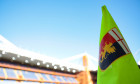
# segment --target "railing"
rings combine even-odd
[[[2,63],[0,63],[0,80],[8,80],[23,81],[37,82],[44,83],[53,83],[60,84],[58,83],[69,84],[78,84],[78,82],[75,77],[77,76],[75,75],[61,73],[50,71],[41,70],[41,69],[28,68],[20,66],[16,66],[8,64]]]

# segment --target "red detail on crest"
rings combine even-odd
[[[122,40],[124,39],[122,39],[118,36],[114,30],[111,31],[120,39],[118,40],[119,42],[120,40],[126,49],[128,53],[129,51],[125,45]]]
[[[116,43],[116,41],[108,32],[103,38],[100,44],[100,49],[99,54],[100,54],[102,53],[100,52],[104,52],[103,48],[105,45],[106,42],[107,44],[112,43],[112,45],[115,41]],[[99,58],[99,59],[103,56],[100,55]]]

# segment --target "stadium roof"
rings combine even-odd
[[[50,69],[65,71],[65,72],[74,73],[81,71],[85,70],[83,69],[85,68],[81,65],[77,63],[73,62],[72,61],[85,55],[86,55],[91,58],[94,62],[95,61],[96,66],[94,66],[94,64],[92,62],[88,64],[93,64],[90,66],[90,70],[97,70],[97,59],[90,55],[86,53],[81,54],[74,56],[72,56],[72,57],[61,60],[56,59],[52,57],[44,55],[34,52],[20,48],[16,46],[7,40],[2,36],[0,34],[0,57],[3,59],[8,60],[12,62],[17,62],[23,64],[35,65],[39,67],[52,68]]]

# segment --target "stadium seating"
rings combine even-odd
[[[38,69],[30,67],[22,66],[18,65],[10,64],[7,63],[7,64],[3,62],[2,63],[0,62],[1,63],[0,70],[0,84],[59,84],[57,83],[62,84],[78,84],[78,81],[72,76],[74,75],[69,75],[61,73],[53,72],[46,70],[42,69]]]
[[[24,79],[29,79],[34,80],[38,80],[35,74],[35,72],[26,71],[22,71],[22,72]]]
[[[62,76],[56,76],[57,80],[61,82],[64,82],[62,78],[60,77]]]
[[[10,78],[17,78],[13,69],[7,68],[5,68],[6,74],[7,72],[7,77]]]
[[[48,74],[48,75],[51,80],[56,82],[57,80],[54,75]]]
[[[42,73],[41,74],[44,80],[49,81],[51,81],[47,78],[46,74]]]
[[[0,77],[5,77],[5,75],[2,67],[0,67]]]
[[[0,67],[0,78],[4,80],[2,80],[0,80],[0,84],[18,84],[16,83],[21,84],[55,84],[57,81],[57,83],[59,82],[60,84],[73,83],[78,83],[76,79],[72,77],[68,77],[56,75],[41,73],[34,72],[22,70],[12,69],[8,68],[4,68]],[[23,81],[18,81],[18,79],[25,80]],[[42,83],[38,82],[40,81],[44,81]],[[34,82],[30,82],[33,80],[35,80]],[[14,80],[12,79],[11,81],[11,78],[14,78]],[[9,79],[7,80],[4,79]],[[47,83],[50,82],[52,83]],[[20,76],[22,77],[19,77]]]

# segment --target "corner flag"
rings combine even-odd
[[[100,43],[99,58],[99,62],[97,80],[97,84],[140,84],[140,71],[136,62],[126,42],[121,33],[112,17],[108,11],[105,5],[104,7],[103,5],[102,10],[102,21],[101,25],[100,40],[99,45]]]

